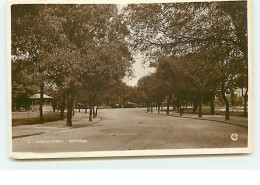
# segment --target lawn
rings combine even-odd
[[[244,116],[242,111],[231,111],[231,109],[229,113],[231,117],[232,116],[242,116],[242,117]],[[210,115],[211,113],[211,111],[209,107],[204,107],[206,108],[202,108],[202,114],[206,115]],[[184,114],[187,113],[191,113],[192,115],[193,111],[193,108],[185,108],[184,110]],[[225,115],[225,111],[219,110],[215,110],[215,114],[218,115]],[[196,114],[198,114],[198,111],[196,111]]]
[[[40,124],[40,120],[39,116],[35,117],[28,117],[20,118],[22,117],[12,119],[12,126],[25,125]],[[44,122],[49,122],[56,121],[60,119],[60,113],[58,112],[54,113],[45,113],[44,116]],[[66,113],[64,113],[64,117],[66,117]]]

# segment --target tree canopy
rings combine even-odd
[[[12,94],[15,106],[24,106],[30,95],[40,92],[40,118],[43,123],[43,95],[45,91],[52,93],[55,102],[61,111],[61,119],[63,119],[65,109],[67,109],[67,126],[72,126],[73,109],[78,104],[90,109],[89,120],[96,116],[98,107],[102,104],[125,104],[129,103],[144,104],[152,107],[156,104],[159,113],[161,107],[166,101],[168,114],[170,104],[174,104],[180,111],[185,104],[192,104],[195,112],[199,106],[199,117],[202,117],[202,105],[210,102],[213,115],[215,97],[220,95],[226,106],[226,113],[225,120],[229,119],[229,108],[230,100],[234,103],[236,89],[242,89],[244,101],[244,114],[247,115],[248,71],[248,43],[247,20],[247,1],[232,2],[200,2],[129,4],[119,11],[118,6],[113,4],[75,4],[51,5],[41,4],[13,5],[11,9],[12,13],[12,27],[11,31],[12,43]],[[144,62],[156,68],[156,72],[141,78],[135,87],[129,87],[123,81],[124,77],[132,75],[133,56],[138,54],[144,56]],[[231,94],[232,98],[227,97]]]

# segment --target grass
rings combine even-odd
[[[40,124],[40,118],[38,117],[31,117],[27,118],[18,118],[12,119],[12,126],[25,125]],[[56,113],[54,114],[45,114],[44,117],[44,122],[50,122],[60,120],[60,113]],[[66,113],[64,113],[64,117],[66,117]]]
[[[230,111],[229,114],[231,116],[239,116],[244,117],[243,112],[238,112]],[[210,108],[203,108],[202,110],[202,114],[205,115],[211,115],[211,111]],[[188,108],[186,109],[185,107],[184,111],[184,115],[185,113],[192,114],[193,114],[193,108]],[[225,115],[225,111],[223,111],[215,110],[215,115]],[[198,112],[197,110],[195,114],[198,114]]]

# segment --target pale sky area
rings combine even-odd
[[[141,63],[144,61],[144,60],[141,54],[135,54],[133,57],[135,61],[135,63],[133,65],[133,72],[134,76],[130,78],[124,78],[124,80],[123,80],[127,85],[132,86],[136,86],[138,82],[138,80],[142,77],[147,75],[155,71],[155,68],[151,68],[148,63],[144,64]],[[120,13],[124,7],[128,5],[126,4],[118,4],[117,6]]]
[[[155,72],[155,68],[153,68],[149,67],[149,63],[143,64],[142,63],[144,59],[143,59],[142,55],[139,54],[134,56],[135,63],[133,65],[133,72],[134,76],[131,78],[124,78],[124,80],[123,80],[127,85],[132,86],[136,86],[138,81],[141,77],[145,76],[153,72]]]

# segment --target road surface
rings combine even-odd
[[[168,116],[163,115],[165,112],[160,115],[148,113],[144,109],[135,108],[131,109],[105,109],[99,110],[99,114],[102,118],[102,120],[87,126],[83,126],[88,123],[87,118],[87,114],[83,113],[76,113],[75,118],[81,117],[80,121],[83,127],[75,128],[49,129],[51,131],[46,130],[38,135],[13,138],[13,152],[63,152],[86,151],[100,151],[123,150],[135,150],[158,149],[184,149],[207,148],[220,148],[243,147],[247,147],[248,129],[241,126],[211,121]],[[238,134],[238,140],[235,141],[230,138],[233,133]],[[46,127],[52,128],[52,123],[47,123]],[[35,127],[44,127],[46,125],[35,125]],[[31,124],[22,128],[26,127],[30,130]],[[14,129],[19,129],[19,126]]]

